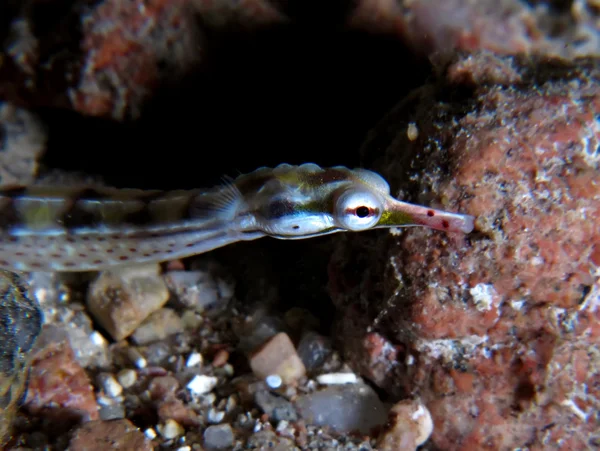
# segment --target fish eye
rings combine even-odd
[[[365,230],[372,227],[379,221],[382,211],[382,205],[380,200],[375,194],[368,191],[358,190],[349,190],[344,192],[338,197],[335,207],[336,219],[339,225],[346,230],[355,231]]]

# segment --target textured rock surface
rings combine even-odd
[[[331,291],[341,312],[337,335],[347,350],[346,356],[379,385],[400,396],[419,395],[432,414],[434,425],[433,442],[445,449],[506,448],[562,443],[573,450],[592,444],[598,431],[600,356],[597,352],[600,244],[599,122],[600,106],[599,63],[591,59],[571,65],[562,62],[520,61],[483,55],[467,58],[449,67],[441,84],[424,88],[393,111],[375,130],[363,150],[366,161],[383,148],[387,155],[375,163],[401,198],[477,215],[476,232],[468,236],[453,236],[416,228],[388,235],[362,235],[341,246],[331,266]],[[409,122],[417,126],[418,136],[411,141],[406,132]],[[383,264],[376,263],[384,255]]]
[[[354,26],[397,34],[416,51],[427,54],[455,49],[471,51],[485,49],[502,54],[525,52],[557,55],[568,57],[593,54],[597,51],[599,40],[597,30],[598,10],[597,3],[592,0],[578,0],[567,2],[530,2],[522,0],[447,0],[442,2],[435,0],[414,0],[401,2],[392,0],[360,0],[349,21]]]
[[[151,443],[138,428],[137,428],[128,420],[122,419],[111,421],[97,421],[89,422],[81,426],[75,431],[72,439],[69,445],[69,449],[73,451],[89,451],[101,449],[150,451],[154,449]]]
[[[87,306],[90,313],[107,331],[116,340],[120,340],[129,336],[147,318],[154,312],[161,308],[168,301],[169,293],[167,287],[159,273],[159,266],[150,264],[127,268],[119,268],[102,272],[90,286],[87,302]]]
[[[8,436],[16,410],[26,396],[29,368],[33,349],[42,327],[43,315],[36,303],[28,297],[24,281],[16,274],[5,271],[0,271],[0,341],[3,345],[0,349],[0,445],[3,445]]]
[[[46,137],[45,131],[38,118],[30,112],[9,103],[0,101],[0,185],[31,184],[38,172],[38,161],[45,149]]]
[[[165,78],[175,76],[198,61],[198,39],[187,0],[162,0],[122,2],[115,0],[105,0],[92,5],[79,1],[21,2],[0,8],[0,15],[14,19],[8,25],[6,40],[0,54],[4,57],[0,70],[0,95],[17,103],[38,106],[67,107],[87,115],[110,117],[117,119],[137,117],[142,105]]]
[[[26,409],[31,413],[45,418],[60,429],[81,422],[98,419],[98,408],[90,380],[84,370],[77,362],[68,341],[61,332],[52,327],[44,328],[39,340],[39,349],[34,355],[31,366],[29,388],[25,405]]]
[[[478,232],[466,238],[414,229],[390,236],[384,231],[338,237],[301,243],[246,243],[228,250],[234,261],[250,258],[249,271],[236,279],[237,300],[228,283],[187,271],[170,284],[172,303],[185,328],[162,341],[135,348],[128,339],[114,345],[87,316],[80,280],[60,295],[54,282],[36,290],[59,302],[41,302],[51,325],[66,330],[73,353],[56,338],[40,358],[29,409],[18,415],[14,449],[65,449],[72,435],[51,422],[58,417],[65,429],[83,417],[126,417],[162,448],[186,450],[190,444],[263,449],[375,449],[376,437],[333,432],[329,425],[345,430],[377,417],[385,421],[384,407],[364,418],[360,409],[352,409],[354,385],[316,390],[324,375],[348,374],[347,362],[400,399],[420,399],[432,414],[435,432],[427,447],[468,449],[560,446],[573,449],[598,446],[597,275],[600,254],[597,243],[597,80],[590,81],[590,61],[572,66],[540,62],[530,65],[480,54],[454,64],[445,74],[446,85],[425,87],[394,112],[366,147],[364,166],[382,171],[400,195],[422,203],[479,214]],[[83,155],[85,172],[103,173],[99,160],[123,175],[119,185],[161,184],[172,172],[174,183],[209,184],[205,177],[261,164],[271,149],[275,159],[346,163],[355,156],[356,142],[387,106],[426,76],[416,59],[452,48],[571,55],[598,53],[598,1],[447,0],[305,2],[282,0],[23,0],[0,1],[0,115],[0,180],[29,181],[35,174],[39,155],[48,141],[42,174],[54,149],[64,155],[69,171],[75,155]],[[322,288],[331,239],[343,243],[331,266],[331,288],[340,314],[334,347],[306,334],[297,349],[310,372],[268,399],[251,395],[267,387],[251,375],[246,352],[284,330],[296,343],[304,331],[328,335],[331,310]],[[100,298],[113,301],[104,316],[117,339],[129,334],[156,306],[141,306],[130,284],[105,284]],[[392,411],[398,421],[380,437],[380,446],[416,446],[415,426],[400,421],[409,411]],[[294,415],[287,404],[298,397],[311,396],[315,417],[326,418],[321,427]],[[296,304],[312,309],[319,322],[269,309]],[[285,353],[271,348],[269,363],[287,363]],[[48,139],[31,112],[40,107],[39,117],[48,121]],[[376,30],[377,39],[369,44],[355,30]],[[254,301],[266,308],[261,320],[246,321],[253,316]],[[157,176],[147,172],[155,153],[159,155]],[[130,430],[122,427],[110,440],[125,440]],[[68,177],[49,175],[52,183],[76,182]],[[256,387],[244,395],[237,377]],[[186,365],[191,352],[201,353],[196,365]],[[278,24],[275,34],[265,33],[264,24]],[[210,151],[211,165],[195,161]],[[337,354],[341,344],[348,354],[345,361]],[[342,408],[331,408],[341,391]],[[162,283],[145,293],[165,292]],[[305,374],[297,358],[292,368]],[[226,167],[212,164],[219,155]],[[242,334],[236,324],[251,325]],[[170,269],[186,269],[180,261]]]

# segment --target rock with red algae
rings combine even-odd
[[[74,109],[86,115],[105,116],[120,119],[138,116],[142,105],[165,78],[166,73],[183,73],[199,61],[198,38],[193,21],[193,15],[187,0],[137,0],[125,2],[118,0],[104,0],[95,6],[83,20],[83,35],[81,44],[85,54],[80,81],[70,93]]]
[[[200,61],[202,44],[190,0],[135,0],[131,1],[105,0],[97,2],[52,0],[41,2],[29,0],[1,9],[9,27],[8,36],[0,50],[0,95],[5,99],[33,108],[41,106],[73,109],[82,114],[120,119],[137,118],[143,105],[151,96],[160,84],[184,74]]]
[[[239,25],[249,28],[286,21],[285,16],[267,0],[220,1],[194,0],[103,0],[91,2],[84,0],[67,1],[61,0],[27,0],[0,7],[0,14],[7,28],[0,50],[0,98],[31,108],[44,107],[72,109],[84,115],[123,120],[138,118],[145,104],[154,96],[161,85],[176,81],[198,68],[203,62],[205,43],[196,19],[200,16],[204,25],[217,28]]]
[[[600,150],[600,62],[589,59],[573,64],[560,61],[494,57],[486,54],[472,55],[440,69],[440,83],[419,90],[393,110],[372,133],[363,150],[365,165],[380,171],[391,183],[393,195],[414,202],[477,216],[475,232],[467,236],[446,234],[417,227],[384,234],[363,234],[342,238],[330,266],[330,290],[340,313],[335,334],[344,348],[347,360],[377,384],[395,395],[419,397],[431,413],[435,427],[432,442],[445,450],[537,448],[560,442],[570,449],[583,449],[591,444],[598,427],[600,404],[600,355],[596,350],[600,334]],[[407,127],[411,122],[418,128],[417,138],[408,139]]]
[[[100,449],[150,451],[154,449],[150,440],[145,437],[143,433],[128,420],[124,419],[104,421],[95,421],[87,423],[79,427],[74,433],[69,445],[69,450],[74,451],[91,451]]]
[[[64,332],[54,327],[46,327],[40,336],[38,344],[39,349],[33,357],[30,375],[29,387],[25,403],[25,407],[31,414],[47,418],[49,422],[60,428],[66,428],[76,423],[99,419],[98,407],[90,380],[84,370],[75,359],[74,353]]]
[[[569,57],[598,54],[600,39],[597,31],[598,7],[591,1],[564,2],[568,7],[558,6],[557,2],[548,2],[556,6],[545,6],[544,2],[528,2],[520,0],[444,0],[414,0],[401,2],[393,0],[360,0],[349,19],[349,24],[353,27],[398,35],[418,53],[427,54],[450,51],[454,49],[467,51],[490,50],[500,54],[531,53]]]

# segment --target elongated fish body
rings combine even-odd
[[[282,165],[272,168],[261,168],[214,189],[167,192],[84,187],[78,189],[40,186],[0,189],[0,268],[16,271],[83,271],[98,270],[117,265],[163,261],[195,255],[239,241],[252,240],[266,236],[282,239],[301,239],[338,232],[418,225],[451,232],[469,233],[473,228],[473,217],[431,209],[398,201],[389,195],[389,185],[376,173],[362,169],[350,169],[343,167],[323,168],[311,163],[298,166]]]

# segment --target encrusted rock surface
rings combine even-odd
[[[85,371],[77,361],[67,338],[59,331],[50,326],[44,328],[39,340],[39,349],[33,356],[29,385],[25,407],[31,414],[45,418],[57,431],[61,429],[68,432],[68,427],[79,423],[98,419],[98,407],[91,382]]]
[[[69,444],[69,449],[73,451],[89,451],[101,449],[150,451],[154,449],[150,441],[128,420],[122,419],[123,420],[105,421],[94,421],[86,423],[74,431],[73,437]]]
[[[597,350],[599,323],[600,178],[600,122],[600,64],[594,59],[573,63],[496,57],[486,54],[465,58],[448,67],[438,85],[425,87],[396,108],[374,131],[363,149],[366,161],[385,148],[385,156],[373,164],[388,178],[399,197],[477,216],[476,231],[468,236],[454,236],[417,228],[389,234],[355,237],[339,249],[331,267],[331,291],[341,311],[337,334],[349,360],[382,387],[401,396],[418,395],[430,411],[434,422],[433,442],[445,449],[503,449],[561,443],[573,450],[593,444],[598,430],[600,355]],[[406,134],[410,123],[419,133]]]
[[[90,286],[85,278],[35,274],[30,279],[49,326],[33,364],[31,389],[23,410],[12,415],[24,378],[6,379],[11,396],[0,407],[4,427],[17,418],[9,449],[65,449],[107,438],[126,447],[173,449],[332,449],[355,450],[414,448],[429,436],[428,411],[434,428],[426,449],[579,449],[599,446],[598,267],[600,263],[598,219],[599,105],[597,61],[522,60],[483,53],[463,57],[442,71],[439,83],[427,85],[400,104],[373,133],[363,151],[363,166],[380,171],[392,184],[394,195],[423,204],[478,215],[477,231],[465,238],[416,228],[390,234],[380,231],[308,240],[294,248],[292,243],[247,243],[198,258],[225,264],[223,277],[209,269],[172,261],[168,271],[151,270],[144,288],[107,271]],[[261,148],[276,149],[275,163],[296,158],[346,164],[358,148],[345,135],[358,135],[381,114],[373,106],[393,101],[426,76],[416,62],[426,56],[441,64],[451,48],[572,57],[598,53],[598,1],[589,0],[547,2],[519,0],[372,0],[322,3],[284,0],[7,0],[0,4],[0,183],[31,183],[38,172],[50,183],[92,181],[92,175],[47,174],[41,155],[47,149],[104,161],[125,176],[124,184],[159,183],[172,171],[178,184],[189,170],[195,187],[205,186],[204,173],[222,171],[211,164],[189,164],[188,158],[221,154],[229,165],[264,163]],[[339,246],[330,266],[330,290],[337,309],[336,330],[329,331],[331,308],[323,290],[324,266],[334,242]],[[358,30],[375,30],[387,56],[371,58],[368,45],[354,34]],[[7,347],[6,360],[12,365],[29,347]],[[146,174],[150,154],[160,155],[158,177]],[[292,358],[294,378],[276,374]],[[360,375],[368,377],[384,390],[367,389]],[[210,71],[213,63],[221,70],[206,78],[196,76]],[[180,133],[191,128],[192,148]],[[379,438],[390,404],[396,403]],[[278,44],[264,55],[257,47]],[[107,123],[120,133],[102,133]],[[136,164],[128,170],[126,152]],[[275,24],[272,36],[262,27]],[[285,346],[271,346],[287,336]]]
[[[560,2],[533,2],[522,0],[444,0],[415,0],[405,1],[383,0],[360,0],[349,19],[353,26],[396,34],[417,52],[426,54],[443,53],[456,49],[468,51],[483,49],[490,50],[500,54],[531,53],[560,56],[570,58],[577,56],[593,54],[597,51],[600,39],[597,31],[599,10],[595,0],[579,0]]]

